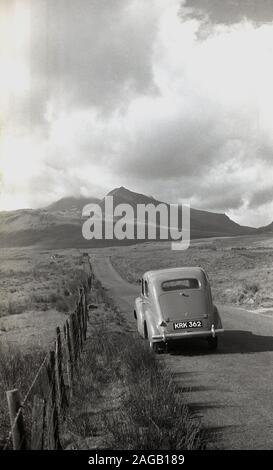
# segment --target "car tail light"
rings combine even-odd
[[[167,327],[167,323],[163,320],[159,325],[161,327]]]

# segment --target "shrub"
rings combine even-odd
[[[254,295],[260,290],[260,286],[258,282],[245,282],[244,287],[244,291],[246,294],[250,293],[248,294]]]
[[[69,306],[65,298],[63,297],[59,297],[56,302],[56,309],[61,312],[68,313],[69,309]]]

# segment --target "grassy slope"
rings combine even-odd
[[[0,254],[0,317],[10,315],[23,313],[29,310],[42,311],[47,311],[51,309],[55,309],[61,312],[67,312],[73,307],[81,273],[81,262],[79,250],[61,251],[45,251],[34,249],[1,249]]]
[[[244,237],[209,240],[192,244],[189,250],[183,251],[172,251],[169,244],[149,244],[116,250],[111,258],[114,266],[121,275],[130,282],[136,283],[139,277],[147,270],[179,266],[201,266],[206,269],[211,280],[214,297],[217,302],[268,308],[273,307],[273,294],[272,290],[273,278],[273,243],[272,236],[248,236]]]
[[[24,396],[42,361],[55,335],[56,326],[61,326],[66,318],[65,314],[74,309],[78,293],[78,288],[84,276],[81,267],[82,258],[78,250],[70,250],[59,252],[40,251],[33,249],[11,249],[7,250],[0,250],[0,372],[0,449],[2,440],[7,436],[10,426],[7,410],[6,391],[17,387]]]

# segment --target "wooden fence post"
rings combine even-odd
[[[70,334],[71,356],[71,359],[73,367],[74,369],[74,366],[76,358],[75,334],[74,327],[74,320],[73,315],[75,314],[71,313],[68,319],[69,330]]]
[[[64,410],[68,405],[68,401],[67,399],[64,381],[62,364],[63,360],[62,350],[61,333],[60,327],[56,327],[56,359],[55,368],[56,378],[57,398],[59,410],[60,412]]]
[[[82,300],[82,296],[80,300],[79,312],[81,328],[81,347],[83,350],[84,338],[84,334],[83,319],[83,315]]]
[[[79,352],[82,350],[83,343],[82,338],[82,330],[81,315],[80,300],[79,298],[79,302],[78,302],[76,314],[77,318],[78,338]]]
[[[75,356],[75,363],[77,363],[79,355],[79,332],[78,323],[77,310],[75,310],[72,314],[71,316],[73,325],[74,344]]]
[[[22,412],[20,396],[19,390],[15,389],[7,392],[6,391],[10,419],[11,429],[13,448],[15,450],[26,449],[26,439]]]
[[[84,328],[84,339],[86,342],[87,334],[87,317],[88,313],[87,304],[87,298],[86,289],[84,289],[83,294],[83,310]]]
[[[49,450],[61,449],[59,438],[59,426],[57,409],[56,402],[56,391],[55,368],[56,359],[55,356],[55,351],[50,351],[49,356],[49,360],[47,366],[47,371],[49,387],[49,395],[47,403],[46,417],[47,425],[47,446]]]
[[[82,287],[81,291],[80,306],[81,323],[82,325],[82,340],[83,344],[86,339],[85,319],[85,310],[84,306],[85,302],[84,297],[84,290]]]
[[[86,341],[87,334],[87,330],[86,313],[86,301],[85,290],[83,290],[83,297],[82,301],[83,307],[83,316],[84,332],[84,341]]]
[[[76,347],[76,356],[77,360],[79,359],[80,351],[80,343],[79,326],[78,308],[79,307],[77,307],[74,313],[75,325],[75,329]]]
[[[87,292],[87,288],[85,291],[85,313],[86,329],[87,332],[87,329],[89,317],[89,312],[88,308],[87,295],[88,295]]]
[[[72,399],[73,393],[73,366],[71,352],[71,347],[69,323],[67,319],[64,325],[64,333],[66,349],[66,355],[67,375],[70,401]]]
[[[94,287],[95,303],[98,304],[99,304],[99,292],[98,285],[99,284],[95,283]]]
[[[31,441],[31,450],[43,450],[43,441],[45,421],[45,403],[44,399],[40,399],[36,394],[34,397],[32,412],[32,418]]]
[[[83,287],[81,287],[80,292],[80,310],[81,322],[82,332],[81,330],[82,336],[82,343],[84,343],[84,329],[83,312]]]

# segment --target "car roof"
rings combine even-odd
[[[199,267],[178,267],[176,268],[170,268],[155,270],[145,272],[144,276],[150,280],[162,282],[168,280],[172,280],[182,278],[192,278],[192,277],[202,280],[205,273],[203,268]]]

